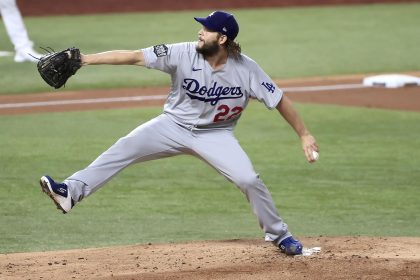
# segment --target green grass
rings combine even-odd
[[[0,155],[1,175],[0,186],[0,252],[41,251],[45,250],[156,242],[176,242],[188,240],[246,238],[263,238],[262,234],[246,200],[239,190],[208,166],[193,157],[183,156],[155,161],[129,167],[96,193],[84,200],[69,215],[62,215],[39,189],[38,178],[47,173],[60,180],[83,168],[120,137],[126,134],[138,125],[159,114],[162,108],[145,108],[69,113],[41,114],[0,118]],[[272,193],[278,209],[296,236],[349,235],[420,236],[419,212],[420,148],[419,113],[313,105],[301,105],[297,106],[310,129],[314,131],[321,149],[321,160],[313,165],[306,163],[296,136],[285,122],[280,120],[277,112],[269,112],[260,104],[252,101],[236,129],[238,138]]]
[[[364,5],[324,7],[242,10],[233,10],[240,23],[241,29],[238,40],[242,45],[243,51],[255,60],[274,78],[334,75],[356,73],[378,73],[420,70],[420,60],[418,28],[420,24],[420,3],[411,4]],[[173,13],[146,13],[103,15],[48,17],[32,17],[24,18],[31,37],[38,46],[51,47],[57,50],[77,45],[84,53],[89,53],[115,49],[135,49],[157,44],[196,40],[199,25],[191,17],[199,15],[205,15],[210,11],[184,11]],[[66,89],[71,90],[85,88],[131,87],[167,84],[169,80],[168,76],[159,72],[125,66],[84,67],[76,76],[72,77]],[[34,64],[15,64],[10,57],[0,59],[0,94],[9,94],[52,90],[40,79]],[[0,48],[11,51],[12,47],[5,37],[1,39],[5,44]],[[46,32],[52,25],[60,28],[55,32]],[[0,34],[5,34],[4,27],[0,24]]]

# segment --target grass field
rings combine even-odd
[[[0,193],[0,252],[31,251],[138,243],[209,239],[220,239],[252,237],[263,237],[243,195],[231,184],[206,165],[193,157],[182,156],[133,166],[124,171],[106,186],[80,204],[69,215],[62,215],[39,189],[38,178],[47,172],[58,179],[63,179],[85,166],[112,143],[138,125],[159,113],[161,108],[138,109],[46,114],[0,118],[0,129],[9,132],[0,134],[2,162]],[[261,104],[251,103],[237,128],[237,136],[271,191],[279,210],[297,236],[342,235],[420,236],[420,222],[417,218],[420,208],[418,201],[420,175],[418,171],[420,152],[418,124],[420,120],[419,113],[313,105],[298,106],[309,127],[316,133],[321,149],[321,159],[315,166],[306,163],[294,132],[283,122],[279,122],[277,113],[267,111]]]
[[[241,27],[238,40],[242,45],[243,51],[254,59],[274,78],[334,75],[359,73],[412,71],[420,69],[420,53],[418,49],[420,42],[420,36],[416,36],[420,22],[420,3],[415,4],[346,6],[299,8],[243,10],[234,10]],[[89,53],[115,49],[135,49],[157,44],[196,40],[199,24],[193,20],[193,16],[205,16],[209,11],[191,11],[172,13],[148,13],[55,17],[29,17],[25,19],[31,36],[37,46],[50,47],[58,50],[77,45],[85,53]],[[159,85],[168,83],[168,77],[160,72],[143,69],[133,71],[132,67],[102,67],[86,67],[80,70],[81,74],[73,77],[67,86],[67,90],[86,88],[132,87],[148,85]],[[33,64],[16,64],[10,58],[0,58],[0,94],[4,94],[47,91],[51,90],[40,78]],[[12,47],[5,37],[4,26],[0,26],[0,49],[12,51]],[[52,24],[60,28],[51,29]]]
[[[68,215],[62,215],[39,189],[38,180],[45,172],[60,180],[83,168],[120,137],[161,112],[161,108],[153,108],[66,113],[50,113],[21,116],[1,116],[0,125],[0,252],[21,252],[151,242],[262,237],[261,232],[245,198],[233,185],[197,159],[185,156],[146,163],[128,168],[97,193],[88,198]],[[313,166],[305,161],[295,134],[276,112],[269,112],[260,104],[252,102],[237,127],[236,134],[272,193],[282,216],[296,236],[340,235],[420,236],[419,203],[420,113],[314,105],[299,105],[298,109],[321,146],[321,160]],[[255,59],[274,78],[314,76],[372,72],[389,72],[420,70],[419,36],[412,36],[418,33],[420,4],[402,4],[398,5],[371,5],[344,7],[239,10],[235,12],[241,24],[240,40],[246,53]],[[59,49],[75,45],[87,53],[110,49],[130,49],[165,42],[194,40],[198,27],[191,18],[209,11],[194,12],[159,13],[73,17],[27,18],[26,22],[37,44]],[[104,66],[81,69],[80,74],[71,79],[65,90],[106,87],[124,87],[165,84],[170,80],[162,74],[151,70]],[[0,58],[0,94],[20,94],[39,91],[51,91],[40,78],[33,64],[15,64],[11,58]],[[61,29],[50,33],[52,23]]]

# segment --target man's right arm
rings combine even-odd
[[[303,121],[296,110],[293,106],[291,100],[287,96],[283,95],[281,99],[276,108],[287,122],[288,122],[298,135],[300,137],[302,148],[308,161],[312,163],[316,161],[313,154],[313,151],[319,152],[319,149],[315,139],[309,132],[305,126]]]
[[[145,66],[144,56],[143,51],[139,50],[132,51],[120,50],[113,50],[115,51],[110,51],[93,54],[83,55],[81,56],[82,64],[83,66],[88,65],[98,65],[102,64],[115,65],[130,65]]]

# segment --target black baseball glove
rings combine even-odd
[[[50,52],[46,55],[40,58],[37,64],[38,71],[45,82],[56,89],[64,86],[68,79],[77,72],[77,70],[81,68],[82,65],[81,60],[80,49],[72,47],[62,51],[58,52]]]

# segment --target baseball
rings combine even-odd
[[[319,153],[317,151],[313,150],[312,153],[313,158],[316,162],[319,158]]]

